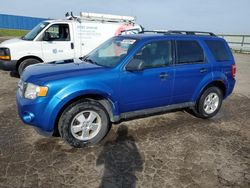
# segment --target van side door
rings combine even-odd
[[[42,45],[43,57],[45,61],[46,62],[60,60],[66,59],[70,59],[74,58],[75,54],[74,39],[73,31],[71,23],[55,23],[57,24],[53,24],[44,31],[42,39]]]

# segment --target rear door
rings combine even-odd
[[[46,62],[66,59],[70,59],[74,58],[75,54],[74,48],[74,44],[73,31],[71,25],[73,24],[69,23],[56,23],[58,24],[53,24],[45,31],[44,36],[46,32],[49,40],[43,40],[42,43],[43,57]]]
[[[172,103],[175,104],[179,103],[190,102],[195,91],[197,87],[206,75],[212,72],[211,64],[206,60],[206,56],[204,52],[203,48],[201,44],[198,40],[183,39],[175,41],[176,58],[175,65],[175,79],[174,83]]]

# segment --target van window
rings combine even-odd
[[[38,34],[50,23],[47,22],[42,22],[35,27],[23,37],[21,38],[24,40],[30,40],[30,41],[35,39]]]
[[[158,41],[156,42],[152,42],[147,44],[140,49],[133,58],[138,60],[143,61],[144,68],[152,68],[169,66],[172,62],[172,48],[171,41]]]
[[[70,39],[69,25],[67,24],[55,24],[51,26],[46,30],[46,32],[49,38],[49,41],[69,41]]]
[[[177,64],[197,63],[203,63],[204,61],[204,54],[203,50],[200,45],[197,41],[182,40],[178,40],[177,42],[176,40],[177,59]]]
[[[207,40],[205,41],[208,47],[212,53],[216,61],[220,62],[222,61],[226,61],[230,60],[230,58],[224,42],[219,40]]]

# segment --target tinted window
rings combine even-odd
[[[69,27],[68,24],[55,24],[53,25],[46,30],[47,35],[48,33],[49,41],[69,41],[70,39]]]
[[[203,50],[199,44],[198,42],[194,41],[176,41],[177,49],[177,62],[178,64],[191,63],[200,63],[204,62],[204,55]]]
[[[139,50],[133,58],[140,61],[143,61],[144,68],[148,68],[161,67],[167,66],[172,63],[172,56],[171,41],[158,41],[156,42],[148,43]]]
[[[216,61],[226,61],[230,60],[230,58],[224,42],[223,41],[213,40],[206,40],[206,43],[213,55]]]

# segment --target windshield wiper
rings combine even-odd
[[[80,58],[80,60],[88,62],[92,64],[99,65],[98,63],[89,58],[87,57],[89,56],[84,56]]]
[[[84,56],[79,58],[80,60],[84,61],[87,57],[87,55]]]

